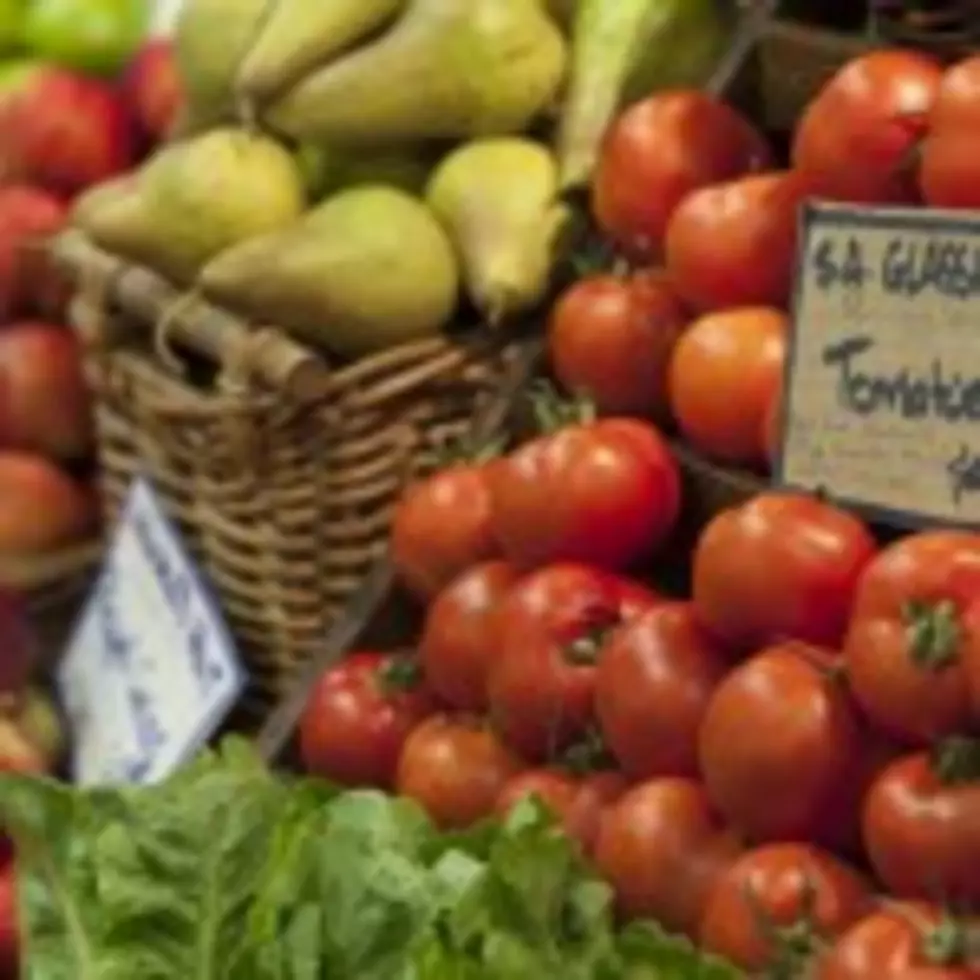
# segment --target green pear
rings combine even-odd
[[[437,168],[430,181],[425,200],[444,224],[457,249],[470,299],[491,323],[533,307],[543,299],[551,280],[557,246],[569,215],[558,199],[557,165],[547,148],[524,138],[500,138],[470,142],[450,154]]]
[[[404,6],[407,0],[279,0],[259,31],[258,37],[247,53],[238,71],[237,90],[243,99],[255,102],[264,102],[304,76],[391,22]]]
[[[187,129],[196,132],[216,122],[227,122],[235,117],[235,80],[240,64],[254,42],[272,0],[186,0],[175,27],[174,42],[175,57],[184,88],[188,123]]]
[[[309,212],[304,219],[287,230],[247,241],[215,258],[202,270],[196,288],[210,299],[261,322],[278,324],[312,345],[352,358],[439,333],[452,317],[458,296],[458,271],[451,243],[437,220],[419,199],[391,188],[376,185],[354,188],[337,194]]]
[[[22,50],[24,41],[24,26],[28,4],[28,0],[0,0],[0,53],[7,54]]]
[[[123,177],[92,189],[80,198],[73,210],[73,223],[105,249],[147,265],[177,283],[190,283],[210,258],[241,241],[290,225],[301,216],[306,202],[301,176],[291,155],[272,140],[235,129],[216,129],[202,136],[164,147],[132,178]]]
[[[79,71],[114,76],[124,69],[147,34],[153,5],[143,0],[30,0],[23,26],[24,41],[35,55]]]
[[[311,140],[333,145],[413,143],[426,138],[462,138],[523,132],[533,118],[555,100],[565,71],[565,44],[560,30],[547,15],[540,0],[410,0],[403,16],[375,42],[361,46],[309,75],[272,104],[264,117],[274,128],[298,140]]]

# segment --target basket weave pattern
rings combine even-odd
[[[213,587],[252,676],[251,706],[260,711],[281,695],[296,668],[316,650],[385,548],[391,506],[405,479],[424,467],[436,445],[465,433],[475,415],[494,396],[506,371],[507,350],[494,343],[439,338],[408,344],[331,372],[320,358],[274,329],[258,330],[203,304],[174,320],[163,339],[158,328],[181,298],[160,278],[103,254],[75,236],[58,243],[58,254],[79,283],[71,318],[86,346],[87,371],[94,393],[103,497],[110,521],[118,513],[133,478],[148,477]],[[206,355],[219,370],[204,383],[183,368],[187,349]]]

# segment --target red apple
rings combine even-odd
[[[182,89],[171,42],[166,39],[156,39],[146,42],[133,59],[123,81],[123,92],[132,112],[146,135],[155,141],[162,141],[169,135],[178,110],[182,102]]]
[[[57,67],[43,66],[23,73],[4,93],[0,103],[0,156],[4,178],[37,183],[58,193],[73,194],[130,168],[135,158],[134,131],[125,105],[111,85]]]
[[[85,381],[79,341],[71,331],[63,327],[42,322],[19,322],[0,329],[0,447],[32,450],[60,459],[77,459],[86,456],[91,449],[93,432],[90,393]]]
[[[16,876],[16,867],[14,863],[8,863],[0,871],[0,978],[16,978],[19,974],[19,947],[18,910]]]
[[[0,452],[0,556],[15,557],[49,552],[85,538],[97,529],[99,515],[98,500],[91,488],[78,482],[47,459],[27,452],[10,450]]]
[[[56,316],[61,313],[68,293],[67,282],[50,261],[44,247],[48,238],[60,231],[67,219],[67,209],[62,201],[48,192],[32,186],[16,184],[0,187],[0,319],[36,314]]]

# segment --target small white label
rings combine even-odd
[[[199,750],[227,716],[244,687],[245,676],[232,639],[212,595],[145,479],[133,483],[96,586],[58,670],[58,684],[70,725],[73,750],[73,780],[82,785],[103,785],[156,782],[166,777]]]
[[[151,24],[151,32],[153,36],[166,37],[172,36],[185,0],[156,0],[154,15]]]

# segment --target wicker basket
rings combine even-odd
[[[436,443],[461,434],[499,385],[508,349],[486,336],[467,340],[435,339],[409,344],[332,371],[321,357],[273,328],[256,328],[202,302],[189,305],[159,276],[99,251],[72,231],[55,242],[53,253],[77,283],[71,318],[86,347],[87,372],[94,391],[102,492],[109,520],[117,514],[134,476],[148,476],[215,590],[253,680],[245,706],[260,713],[280,695],[297,667],[321,645],[330,626],[342,615],[385,545],[390,507],[402,483]]]

